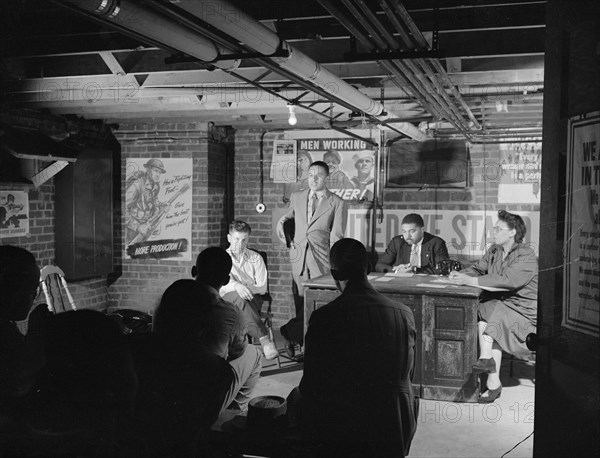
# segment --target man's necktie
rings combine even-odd
[[[318,198],[316,194],[317,193],[313,194],[311,201],[311,210],[310,214],[311,218],[312,218],[316,210],[318,203]]]
[[[414,244],[413,244],[411,248],[410,263],[411,266],[419,266],[419,262],[418,249],[418,245]]]

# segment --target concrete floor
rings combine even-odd
[[[413,440],[410,453],[410,457],[531,457],[533,448],[533,427],[535,372],[534,363],[515,361],[513,365],[513,377],[509,375],[510,360],[504,358],[501,370],[501,378],[503,389],[501,397],[494,404],[459,403],[440,401],[422,400],[420,406],[419,421],[416,434]],[[293,388],[298,385],[302,375],[302,365],[294,364],[282,358],[282,369],[278,369],[274,361],[265,361],[262,375],[255,396],[270,394],[286,397]]]

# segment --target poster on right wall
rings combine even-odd
[[[569,119],[569,134],[567,164],[567,183],[564,245],[563,249],[564,263],[563,290],[563,327],[598,337],[599,333],[600,291],[600,126],[600,111],[585,116]]]
[[[498,203],[535,204],[540,204],[541,160],[541,143],[537,142],[523,142],[521,143],[506,143],[500,144],[500,153],[498,199]]]

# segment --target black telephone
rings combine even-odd
[[[437,263],[434,270],[438,275],[448,275],[452,271],[458,271],[462,270],[462,266],[461,262],[457,260],[447,259],[448,260],[443,260]]]

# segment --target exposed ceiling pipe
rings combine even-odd
[[[449,98],[445,90],[439,83],[431,70],[425,62],[421,59],[415,59],[413,60],[396,60],[392,61],[393,64],[400,67],[406,77],[416,85],[421,97],[436,105],[442,112],[446,118],[453,122],[457,128],[469,129],[458,109],[455,105]],[[400,50],[400,46],[391,33],[386,30],[369,6],[362,0],[354,0],[358,8],[353,5],[351,0],[343,0],[343,2],[353,13],[365,28],[369,24],[376,29],[370,34],[378,37],[379,50],[392,49],[396,51]],[[410,42],[406,44],[408,49],[414,49]],[[387,69],[390,64],[386,64]],[[421,70],[417,67],[420,66]]]
[[[422,87],[422,83],[418,81],[413,71],[408,68],[406,63],[399,60],[381,60],[376,62],[388,71],[396,78],[391,79],[398,87],[406,91],[410,94],[438,119],[446,118],[450,116],[446,111],[444,107],[434,96],[432,91],[424,91]],[[319,0],[322,6],[330,12],[344,26],[357,38],[366,49],[372,52],[378,49],[382,50],[388,48],[388,46],[379,33],[360,13],[356,7],[348,0],[341,0],[344,4],[353,15],[353,17],[360,20],[360,25],[366,29],[368,35],[366,35],[355,26],[353,19],[348,16],[342,11],[332,2],[328,0]]]
[[[155,42],[210,63],[214,66],[227,71],[233,70],[239,66],[240,60],[224,60],[214,61],[224,50],[219,49],[214,43],[199,35],[191,30],[187,29],[175,21],[160,15],[149,9],[141,6],[130,0],[58,0],[58,2],[76,10],[111,23],[123,30],[130,30]]]
[[[362,93],[323,67],[317,62],[288,43],[280,39],[278,35],[256,20],[250,17],[229,2],[222,0],[178,0],[176,6],[197,17],[208,24],[238,40],[248,47],[261,53],[268,57],[283,49],[289,51],[289,58],[275,57],[269,58],[283,69],[291,73],[295,74],[354,106],[357,110],[372,116],[381,116],[384,112],[383,105]],[[411,138],[422,141],[426,139],[426,135],[411,123],[403,122],[392,124],[395,128]],[[397,119],[398,115],[391,113],[387,116]]]
[[[392,14],[389,14],[399,33],[402,31],[402,27],[398,27],[397,21],[393,20],[398,18],[396,15],[400,16],[411,34],[410,36],[416,41],[417,46],[425,50],[429,46],[425,38],[399,0],[389,0],[393,7],[393,11],[388,6],[385,0],[379,0],[380,4]],[[482,128],[469,107],[448,76],[448,75],[438,59],[429,59],[429,61],[451,91],[454,97],[465,111],[475,128],[480,129]],[[406,44],[411,42],[405,38],[405,39]],[[409,35],[404,34],[408,39]]]

